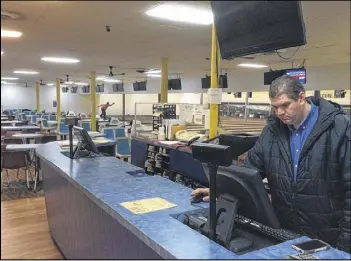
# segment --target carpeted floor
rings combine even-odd
[[[33,182],[31,182],[31,188],[29,189],[27,188],[25,178],[25,173],[24,169],[20,169],[19,174],[17,179],[17,170],[8,170],[10,184],[8,185],[7,183],[6,172],[3,168],[2,179],[3,177],[3,186],[1,196],[1,201],[28,198],[36,197],[45,195],[44,194],[44,190],[43,192],[41,181],[37,187],[36,193],[33,192]],[[34,168],[30,168],[30,172],[34,178]]]

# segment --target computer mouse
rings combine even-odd
[[[198,195],[191,198],[191,203],[199,203],[203,201],[204,200],[202,200],[204,196],[201,194]]]

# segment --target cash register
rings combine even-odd
[[[201,143],[196,143],[192,145],[192,151],[194,159],[203,163],[203,167],[209,181],[210,187],[210,205],[209,209],[202,209],[194,213],[186,214],[182,222],[225,247],[239,255],[263,248],[300,237],[300,235],[281,228],[280,223],[277,217],[264,186],[262,179],[258,171],[254,169],[232,165],[232,159],[240,155],[254,145],[258,137],[238,136],[233,135],[229,138],[225,137],[227,142],[219,141],[228,145]],[[242,144],[246,143],[246,146],[237,146],[236,142],[228,143],[228,140],[235,140]]]

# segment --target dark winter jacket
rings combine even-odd
[[[338,104],[319,98],[310,97],[307,99],[319,107],[319,114],[318,119],[310,135],[305,142],[300,155],[299,166],[296,184],[293,179],[293,167],[290,149],[290,137],[288,127],[273,115],[268,118],[267,125],[253,148],[249,151],[245,161],[245,165],[253,167],[259,170],[263,178],[267,177],[271,193],[272,203],[282,227],[286,228],[313,238],[318,238],[342,250],[350,252],[351,187],[350,164],[351,137],[350,120]]]

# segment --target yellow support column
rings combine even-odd
[[[211,62],[211,88],[218,88],[218,83],[217,62],[217,42],[216,29],[214,23],[212,26],[212,41]],[[218,104],[210,104],[210,125],[209,138],[211,139],[217,136],[218,120]]]
[[[97,108],[96,99],[96,72],[92,71],[90,76],[91,80],[90,86],[91,98],[91,104],[92,108],[91,111],[91,131],[96,131],[96,106]]]
[[[161,103],[167,103],[168,101],[168,59],[164,58],[162,58],[162,62],[161,77]]]
[[[39,113],[40,111],[40,86],[39,82],[36,82],[36,112]]]
[[[60,83],[60,79],[58,78],[56,78],[56,92],[57,108],[56,106],[57,110],[56,109],[57,116],[56,114],[57,118],[57,126],[59,132],[60,121],[61,115],[61,109],[60,96],[61,92]]]

